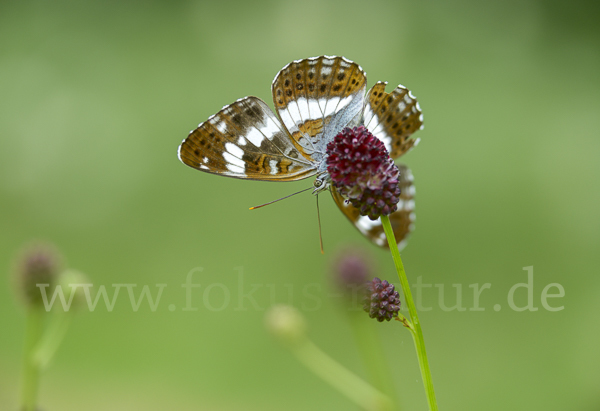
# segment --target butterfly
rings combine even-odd
[[[411,138],[412,133],[423,127],[423,116],[416,98],[401,84],[388,94],[385,90],[387,82],[378,82],[366,92],[366,74],[360,66],[344,57],[321,56],[291,62],[280,70],[272,84],[272,93],[276,115],[260,98],[248,96],[226,106],[191,132],[178,148],[178,157],[185,164],[200,171],[235,178],[266,181],[294,181],[316,176],[313,194],[329,190],[340,210],[361,233],[378,246],[387,247],[387,240],[380,220],[372,221],[351,204],[331,185],[326,166],[326,146],[343,128],[363,125],[384,143],[391,157],[396,159],[416,145],[419,140]],[[414,224],[414,186],[412,172],[404,165],[398,165],[400,172],[399,184],[401,191],[398,209],[389,216],[399,247],[402,248]]]

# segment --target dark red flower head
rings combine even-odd
[[[339,252],[331,266],[332,278],[337,289],[348,300],[357,301],[356,297],[362,297],[364,293],[364,288],[368,280],[373,277],[373,273],[375,270],[374,264],[362,248],[354,247],[347,247]]]
[[[47,284],[52,288],[55,286],[61,270],[61,257],[54,247],[48,244],[35,244],[24,249],[16,262],[15,277],[18,290],[27,305],[32,306],[42,306],[43,302],[42,295],[37,284]]]
[[[374,221],[382,215],[388,215],[397,210],[400,192],[398,185],[399,171],[391,158],[382,141],[369,132],[363,125],[352,129],[346,128],[336,136],[327,146],[327,170],[336,189],[358,209],[361,215],[367,216]]]
[[[394,285],[389,283],[385,280],[380,280],[379,278],[375,277],[371,282],[367,283],[367,289],[363,309],[368,313],[371,318],[376,318],[379,322],[383,322],[385,320],[389,321],[393,318],[398,316],[398,312],[400,309],[400,304],[399,293],[395,289]]]

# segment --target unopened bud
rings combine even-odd
[[[270,332],[285,343],[290,344],[295,344],[301,341],[305,338],[306,330],[306,323],[304,318],[300,312],[292,306],[280,304],[282,305],[276,305],[270,308],[266,315],[266,326]]]
[[[357,247],[347,247],[339,252],[337,256],[335,257],[331,266],[332,275],[334,284],[344,297],[355,299],[362,296],[365,285],[368,280],[373,277],[374,270],[372,261],[364,251]]]
[[[59,276],[57,286],[61,287],[65,297],[66,301],[71,301],[70,308],[68,309],[78,309],[85,305],[86,301],[84,286],[87,285],[88,281],[87,277],[79,271],[68,269]]]
[[[27,306],[34,307],[43,307],[43,302],[42,295],[38,284],[50,284],[49,290],[53,291],[57,281],[61,268],[61,257],[54,247],[48,244],[35,244],[23,250],[16,263],[15,276],[15,280],[17,291]]]

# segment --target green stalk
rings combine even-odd
[[[21,401],[22,407],[22,411],[36,411],[38,389],[39,385],[40,369],[39,364],[34,357],[36,348],[40,340],[43,330],[43,317],[45,313],[42,308],[32,307],[27,310],[26,326],[25,347],[22,375],[22,396]]]
[[[389,398],[345,368],[322,351],[309,340],[306,339],[291,347],[293,352],[299,360],[309,369],[356,404],[365,410],[369,410],[388,411],[392,410],[392,404]]]
[[[40,340],[33,354],[33,359],[40,369],[42,370],[46,369],[59,347],[65,336],[70,324],[72,316],[72,311],[66,312],[56,312],[51,319],[42,338]]]
[[[434,391],[422,330],[405,271],[397,245],[392,227],[388,216],[381,216],[381,220],[395,265],[407,305],[414,330],[412,333],[418,357],[422,377],[426,393],[430,411],[437,411],[438,409]]]
[[[373,384],[377,388],[383,392],[396,404],[395,409],[399,409],[398,400],[394,387],[389,367],[385,357],[377,332],[371,321],[366,321],[362,316],[358,317],[357,313],[351,313],[350,320],[358,347]]]

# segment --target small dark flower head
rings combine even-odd
[[[399,293],[395,289],[394,285],[389,283],[385,280],[381,280],[376,277],[367,284],[367,289],[364,301],[364,311],[368,313],[371,318],[376,318],[379,322],[388,321],[397,316],[400,309],[400,302]]]
[[[374,221],[382,215],[388,215],[397,210],[400,192],[398,185],[399,171],[387,151],[383,142],[376,137],[363,126],[351,128],[344,128],[327,146],[327,170],[336,189],[358,209],[361,215],[367,216]]]
[[[368,257],[362,249],[355,247],[350,247],[342,249],[334,259],[331,268],[332,276],[336,287],[346,295],[350,296],[355,295],[361,290],[359,295],[362,296],[362,289],[374,271],[373,266],[373,262]]]
[[[37,244],[25,249],[16,263],[15,273],[17,290],[27,305],[33,307],[43,306],[43,303],[41,291],[37,284],[49,284],[51,289],[55,286],[61,270],[61,258],[57,251],[51,246],[46,244]]]

